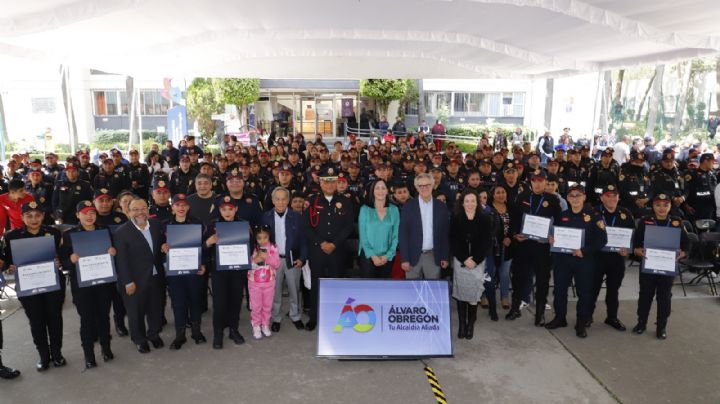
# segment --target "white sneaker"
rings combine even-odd
[[[262,338],[261,327],[259,326],[254,326],[253,329],[253,335],[254,339],[258,340]]]
[[[550,310],[553,308],[548,304],[546,302],[545,309],[546,310]]]
[[[269,327],[270,326],[264,325],[261,328],[262,333],[265,337],[269,337],[272,336],[272,333]]]
[[[524,301],[521,301],[521,303],[519,309],[520,310],[522,310],[528,306],[528,303]]]

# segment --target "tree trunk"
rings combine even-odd
[[[638,121],[641,119],[642,110],[645,103],[647,99],[649,93],[652,87],[654,81],[657,74],[657,71],[655,71],[649,81],[643,97],[639,105],[636,116],[635,120]]]
[[[618,71],[618,81],[616,82],[614,94],[612,104],[614,106],[621,102],[622,89],[624,78],[625,71],[626,70],[622,69]]]
[[[68,128],[70,147],[71,154],[77,149],[78,145],[77,129],[75,120],[70,91],[70,79],[69,68],[65,65],[60,65],[61,81],[61,89]]]
[[[422,121],[426,119],[426,112],[424,94],[423,80],[421,79],[416,80],[418,91],[418,127],[421,125]]]
[[[687,97],[690,75],[692,68],[692,64],[688,61],[677,65],[679,70],[683,68],[681,85],[678,102],[676,104],[676,108],[671,133],[673,137],[680,132],[683,118],[685,114],[685,109],[687,102]]]
[[[546,96],[545,101],[544,122],[544,126],[546,130],[550,130],[552,121],[553,96],[554,94],[554,79],[550,78],[546,80]]]
[[[649,104],[649,108],[645,136],[653,136],[657,117],[658,108],[662,95],[662,82],[665,65],[657,65],[655,73],[655,79],[653,85],[653,92]]]

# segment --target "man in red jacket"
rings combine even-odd
[[[22,215],[22,206],[27,203],[34,201],[33,197],[25,191],[23,180],[11,180],[9,184],[9,192],[5,194],[0,195],[0,237],[4,234],[8,218],[10,221],[10,229],[15,229],[23,226]]]

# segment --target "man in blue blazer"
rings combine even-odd
[[[399,246],[402,268],[406,274],[406,279],[440,279],[440,268],[447,268],[449,263],[449,212],[447,206],[442,202],[432,197],[432,192],[434,185],[434,179],[430,174],[424,173],[415,177],[414,184],[418,192],[418,197],[410,200],[404,205],[400,221],[399,238]]]
[[[277,187],[271,192],[271,197],[274,208],[264,213],[260,222],[264,225],[270,227],[272,238],[277,246],[280,254],[281,264],[276,273],[276,285],[272,311],[272,322],[271,329],[274,333],[279,331],[283,313],[281,313],[283,281],[287,284],[290,299],[289,316],[298,330],[303,329],[304,325],[301,320],[302,309],[299,297],[300,289],[301,269],[307,259],[307,244],[303,235],[302,216],[288,208],[290,193],[288,189],[283,187]]]

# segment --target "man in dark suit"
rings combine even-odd
[[[405,271],[406,279],[440,279],[440,268],[447,268],[449,263],[449,211],[444,203],[432,197],[432,191],[434,187],[434,179],[430,174],[424,173],[417,176],[414,181],[415,186],[418,192],[418,197],[410,200],[404,206],[400,221],[399,236],[399,246],[401,261],[401,268]]]
[[[131,337],[140,353],[149,353],[148,339],[155,348],[161,348],[164,344],[159,335],[162,324],[162,300],[164,296],[163,283],[161,278],[163,274],[163,255],[161,251],[161,246],[164,242],[160,223],[153,219],[148,218],[149,214],[148,205],[144,200],[138,198],[131,201],[129,205],[129,221],[119,227],[114,235],[114,243],[117,250],[116,265],[119,286],[127,311]],[[147,316],[147,330],[145,322]]]
[[[272,238],[277,246],[280,254],[281,263],[276,272],[276,285],[272,311],[272,324],[271,329],[274,333],[279,331],[283,313],[281,313],[283,282],[287,284],[290,299],[289,316],[298,330],[303,329],[304,325],[301,320],[302,311],[299,296],[300,289],[301,269],[307,258],[307,246],[302,233],[302,219],[301,215],[288,209],[290,192],[287,188],[279,186],[272,191],[271,198],[274,208],[264,213],[262,217],[262,224],[271,228]]]

